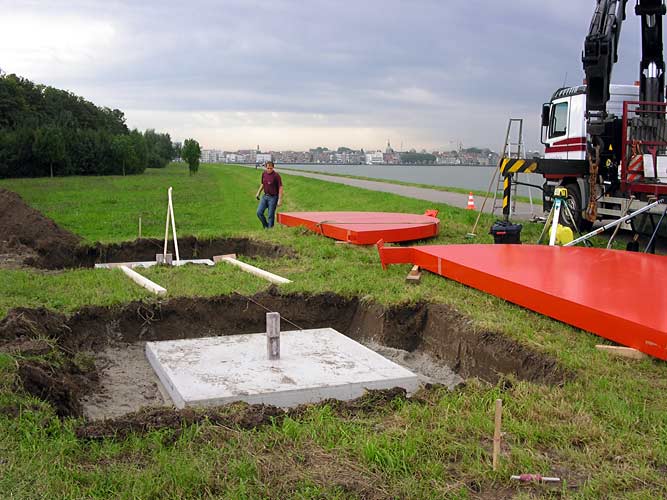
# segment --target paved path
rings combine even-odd
[[[423,200],[446,204],[462,208],[467,206],[468,195],[459,193],[449,192],[432,189],[407,186],[386,182],[355,179],[316,173],[312,173],[289,169],[289,167],[276,169],[287,175],[297,175],[356,187],[375,191],[386,192]],[[512,220],[529,220],[533,218],[530,203],[516,203],[517,213],[512,216]],[[667,240],[658,239],[656,253],[667,254]],[[631,232],[627,231],[620,231],[617,238],[622,241],[630,241]],[[534,207],[534,213],[538,216],[545,216],[542,211],[541,200]],[[490,213],[494,201],[490,197],[485,206],[484,213]],[[481,208],[484,199],[475,199],[477,210]],[[643,252],[649,238],[643,238],[641,248]],[[598,227],[603,223],[597,222],[594,227]],[[611,235],[611,229],[604,234]],[[502,214],[498,213],[499,219]]]
[[[276,170],[287,175],[297,175],[356,187],[371,190],[396,194],[407,197],[445,204],[461,208],[467,208],[468,195],[460,193],[450,192],[433,189],[408,186],[379,181],[362,180],[316,173],[312,173],[278,167]],[[513,215],[513,219],[527,220],[532,218],[530,203],[516,203],[517,213]],[[488,198],[483,213],[490,213],[493,205],[493,198]],[[542,216],[541,199],[539,205],[535,204],[533,210],[536,215]],[[477,210],[481,209],[484,199],[478,196],[475,202]],[[500,211],[496,211],[500,218]]]

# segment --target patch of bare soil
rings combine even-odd
[[[245,403],[235,403],[222,407],[207,409],[199,409],[187,408],[179,410],[168,407],[147,407],[136,412],[112,419],[88,422],[78,428],[76,432],[78,437],[83,439],[124,438],[133,433],[144,433],[159,429],[173,429],[178,431],[184,426],[206,421],[213,424],[228,427],[238,427],[244,429],[251,429],[280,420],[287,415],[282,409],[268,405],[249,405]]]
[[[52,404],[57,414],[62,417],[71,416],[79,416],[83,415],[81,400],[83,395],[92,391],[97,385],[99,381],[99,375],[94,366],[85,367],[78,364],[66,358],[56,363],[51,363],[41,360],[20,360],[18,374],[26,392],[45,400]]]
[[[163,407],[167,400],[160,391],[157,380],[143,352],[146,341],[167,340],[264,332],[266,310],[277,311],[300,329],[330,327],[354,339],[375,347],[430,380],[452,386],[459,382],[455,375],[450,375],[449,366],[461,377],[478,377],[493,383],[506,374],[540,383],[559,384],[573,375],[560,367],[553,358],[525,347],[497,332],[475,330],[469,320],[456,311],[444,305],[423,303],[414,305],[386,307],[328,293],[313,295],[280,295],[273,289],[249,298],[237,295],[208,298],[180,298],[154,303],[134,302],[121,307],[86,307],[68,317],[42,309],[13,309],[0,323],[0,351],[25,354],[18,359],[20,378],[26,391],[51,403],[62,416],[84,416],[91,421],[106,418],[120,418],[122,422],[129,422],[145,413],[135,413],[146,407]],[[364,404],[362,411],[385,404],[382,400],[363,399],[345,407],[345,411],[358,411],[355,405]],[[189,413],[163,408],[160,415],[173,414],[172,420],[160,416],[160,422],[181,422]],[[50,355],[39,356],[50,349]]]
[[[0,188],[0,265],[14,267],[25,265],[44,267],[50,261],[60,261],[77,249],[80,243],[80,238],[72,233],[61,228],[53,221],[27,205],[19,195],[11,191]]]
[[[0,267],[11,268],[31,266],[46,269],[55,269],[85,267],[93,267],[95,263],[116,262],[134,262],[155,260],[155,255],[163,251],[163,240],[145,238],[125,243],[84,245],[78,236],[60,227],[56,223],[25,203],[23,199],[16,193],[0,188]],[[293,250],[276,245],[244,238],[228,238],[198,239],[192,236],[185,236],[178,240],[180,257],[184,259],[211,258],[215,255],[235,253],[241,255],[252,257],[256,256],[274,258],[296,255]],[[168,248],[174,249],[172,240]]]
[[[94,392],[88,394],[81,398],[83,415],[90,420],[97,420],[121,417],[146,406],[173,406],[169,397],[162,389],[158,378],[151,366],[147,362],[143,343],[119,343],[113,342],[99,351],[87,353],[95,357],[97,368],[100,374],[100,383]]]
[[[374,341],[370,340],[363,343],[369,348],[380,354],[384,357],[404,367],[417,374],[422,384],[438,384],[446,387],[452,389],[464,382],[463,378],[455,372],[447,365],[439,362],[427,353],[416,350],[411,352],[401,349],[397,349],[381,345]]]

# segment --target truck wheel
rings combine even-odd
[[[564,186],[567,190],[568,193],[566,202],[574,218],[574,221],[569,220],[563,209],[561,212],[560,223],[566,225],[575,230],[574,223],[580,232],[588,232],[594,224],[583,217],[583,210],[586,208],[583,206],[581,192],[578,183],[571,183]]]

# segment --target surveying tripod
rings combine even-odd
[[[551,209],[546,219],[545,224],[537,243],[540,244],[548,226],[551,225],[551,229],[549,241],[549,246],[554,246],[556,241],[557,231],[560,218],[561,210],[564,210],[566,218],[568,218],[573,224],[575,231],[579,232],[576,226],[576,221],[566,201],[567,199],[567,189],[563,187],[556,187],[554,191],[554,201]]]

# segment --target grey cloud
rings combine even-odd
[[[120,56],[96,67],[96,73],[51,83],[88,91],[88,95],[121,108],[203,112],[271,112],[328,115],[337,123],[419,127],[432,130],[461,129],[460,122],[486,120],[485,116],[468,116],[469,110],[490,110],[497,123],[485,124],[484,129],[497,129],[496,138],[502,134],[503,108],[508,116],[519,112],[536,114],[542,102],[562,83],[575,84],[582,82],[581,51],[595,1],[565,0],[496,2],[455,0],[275,1],[231,0],[178,2],[31,2],[13,5],[17,9],[54,14],[72,13],[110,20],[120,31],[112,50]],[[629,5],[616,79],[633,82],[637,77],[638,23]],[[497,141],[474,133],[481,126],[469,127],[467,141],[490,145]],[[443,126],[443,120],[456,120],[458,127]]]

